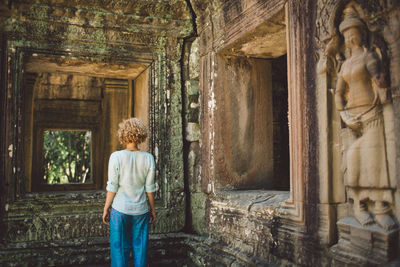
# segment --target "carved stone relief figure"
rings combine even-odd
[[[341,133],[345,176],[344,184],[347,188],[348,197],[353,203],[354,216],[362,226],[376,222],[385,230],[396,228],[396,223],[391,214],[391,205],[393,201],[393,191],[396,185],[390,180],[387,159],[387,153],[385,141],[384,120],[382,113],[382,106],[388,102],[388,91],[381,65],[381,61],[377,52],[371,49],[368,44],[368,29],[365,23],[359,16],[356,9],[353,5],[348,5],[343,12],[343,17],[338,29],[344,40],[345,59],[337,74],[335,98],[336,107],[339,112],[344,125]]]

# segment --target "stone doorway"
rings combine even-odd
[[[86,62],[79,60],[34,55],[26,58],[25,71],[25,76],[23,80],[24,96],[24,114],[25,122],[24,133],[26,192],[45,191],[59,191],[101,189],[105,183],[107,176],[108,158],[112,151],[121,149],[115,134],[118,128],[118,123],[124,119],[135,115],[149,125],[149,71],[145,65],[135,64],[120,66],[114,64]],[[86,161],[87,168],[90,172],[89,179],[85,179],[85,183],[76,182],[74,178],[80,161],[75,162],[72,158],[82,158],[82,153],[73,151],[81,142],[75,138],[65,138],[66,133],[89,132],[91,137],[88,143],[87,154],[91,155]],[[46,161],[46,146],[52,146],[51,152],[55,154],[54,147],[65,147],[65,149],[54,155],[50,163]],[[51,175],[54,171],[65,178],[58,182],[43,178]],[[148,151],[150,143],[146,142],[141,149]],[[50,137],[46,135],[49,131],[54,134]],[[53,166],[50,171],[45,165]],[[52,145],[51,139],[58,144]]]
[[[215,115],[218,127],[217,135],[215,144],[217,153],[215,166],[217,183],[217,188],[246,190],[247,189],[289,190],[290,185],[288,107],[288,83],[286,31],[285,10],[281,10],[270,19],[238,37],[219,51],[216,58],[216,72],[215,87],[216,103],[221,105]]]

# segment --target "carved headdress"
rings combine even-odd
[[[340,23],[339,28],[340,33],[343,34],[343,32],[350,28],[355,27],[361,28],[362,30],[366,30],[366,26],[362,19],[359,16],[354,6],[348,6],[343,12],[343,21]]]

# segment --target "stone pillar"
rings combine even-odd
[[[330,117],[340,120],[331,123],[332,130],[339,138],[339,146],[340,166],[332,164],[332,175],[343,182],[342,189],[346,192],[345,209],[336,209],[337,221],[338,243],[331,249],[337,261],[354,264],[379,264],[393,260],[397,256],[399,228],[397,206],[397,189],[396,148],[395,144],[399,136],[395,131],[396,120],[393,114],[396,109],[391,95],[396,92],[395,79],[391,81],[388,77],[398,76],[398,71],[392,62],[398,62],[395,52],[388,53],[388,47],[392,49],[395,38],[389,38],[390,23],[395,17],[382,16],[390,13],[391,7],[363,3],[339,1],[327,9],[331,8],[329,23],[330,34],[324,40],[326,46],[320,61],[319,70],[327,73],[327,81],[333,93],[332,111],[339,115]],[[333,181],[325,194],[326,199],[337,198],[341,190],[332,186],[339,184]],[[330,154],[334,160],[335,149],[331,148]],[[371,14],[378,14],[373,20]],[[320,40],[324,39],[320,32]],[[323,77],[318,76],[320,82]]]

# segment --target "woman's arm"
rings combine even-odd
[[[103,223],[107,225],[111,225],[109,223],[109,218],[110,214],[109,210],[114,198],[116,193],[109,191],[107,191],[105,205],[104,207],[102,219],[103,219]]]
[[[340,111],[344,110],[345,106],[344,96],[346,85],[344,80],[340,72],[339,71],[337,83],[336,85],[335,98],[336,109]]]
[[[151,224],[155,222],[156,218],[156,214],[154,204],[154,192],[146,192],[146,193],[150,207],[151,216],[150,221]]]
[[[120,169],[117,154],[116,152],[112,153],[109,160],[108,173],[108,180],[106,188],[107,193],[106,195],[106,199],[102,217],[103,221],[104,224],[109,225],[110,209],[110,207],[117,192],[119,187],[119,173]]]

